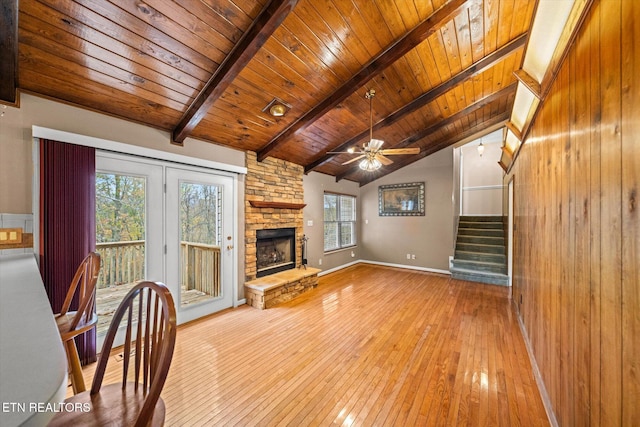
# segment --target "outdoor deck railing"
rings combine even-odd
[[[197,290],[211,296],[216,297],[221,295],[220,272],[220,246],[201,244],[181,241],[182,261],[182,276],[186,290]]]
[[[103,243],[96,243],[96,251],[100,254],[102,263],[101,272],[98,278],[97,287],[99,289],[105,288],[111,286],[132,283],[144,279],[145,273],[144,259],[145,241],[143,240],[126,241]]]
[[[102,267],[97,284],[98,290],[110,286],[136,282],[145,278],[144,261],[145,240],[102,243],[96,243],[96,251],[101,255]],[[184,290],[197,290],[214,297],[221,295],[220,272],[220,246],[202,244],[182,241],[181,246],[181,268]]]

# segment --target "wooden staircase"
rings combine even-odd
[[[477,282],[507,286],[509,282],[507,272],[505,242],[502,218],[494,216],[461,216],[459,222],[454,258],[450,269],[452,278]]]

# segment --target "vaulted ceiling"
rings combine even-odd
[[[24,91],[166,130],[172,135],[171,142],[180,144],[190,137],[238,149],[255,151],[260,159],[271,156],[303,165],[308,173],[313,170],[358,182],[362,185],[450,145],[509,120],[517,85],[513,72],[521,68],[536,1],[532,0],[115,0],[9,0],[2,8],[17,8],[17,41],[12,52],[11,34],[0,33],[7,60],[14,58],[17,68],[15,87]],[[394,162],[373,173],[359,170],[357,163],[342,164],[353,157],[349,154],[327,154],[369,141],[370,105],[364,94],[372,87],[377,92],[373,102],[373,137],[385,141],[384,148],[420,147],[420,154],[393,156]],[[266,108],[275,99],[290,108],[284,116],[272,117]],[[12,79],[2,79],[0,93],[11,92]],[[10,12],[2,11],[4,24],[15,24]]]

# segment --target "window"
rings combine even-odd
[[[324,252],[352,246],[356,245],[355,232],[356,208],[356,198],[353,196],[325,193],[324,198]]]

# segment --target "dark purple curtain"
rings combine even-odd
[[[95,148],[87,147],[47,140],[40,140],[40,235],[39,254],[41,274],[54,314],[60,311],[71,281],[77,268],[88,253],[95,250]],[[96,335],[95,328],[76,338],[76,343],[82,364],[96,362]],[[74,300],[71,307],[77,308],[78,301]]]

